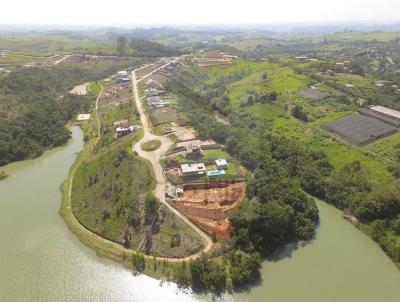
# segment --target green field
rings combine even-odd
[[[49,56],[57,54],[82,53],[90,53],[94,54],[101,53],[110,54],[116,51],[115,50],[114,44],[109,41],[96,40],[82,37],[77,37],[58,35],[27,35],[25,36],[3,36],[0,40],[0,49],[6,49],[15,54],[20,54],[34,56]]]
[[[203,158],[206,159],[217,159],[224,158],[224,159],[232,157],[228,154],[228,153],[221,149],[211,149],[207,150],[204,150],[203,153]]]
[[[286,112],[280,105],[272,104],[256,104],[246,108],[246,112],[250,113],[259,118],[262,119],[269,121],[273,120],[278,117],[286,114]]]
[[[378,186],[393,181],[393,177],[387,170],[387,164],[382,164],[382,160],[380,158],[369,153],[360,148],[354,147],[333,136],[327,132],[318,127],[314,127],[301,122],[294,118],[291,117],[286,119],[282,118],[279,118],[274,121],[272,131],[278,134],[294,139],[302,144],[307,148],[311,150],[322,150],[327,154],[329,161],[335,168],[339,170],[347,164],[357,160],[371,172],[371,184]]]
[[[377,141],[370,145],[365,148],[367,149],[378,154],[391,161],[395,164],[400,165],[400,133],[391,136]]]
[[[149,140],[151,141],[147,141],[142,144],[141,147],[143,150],[148,152],[150,151],[154,151],[158,149],[161,145],[161,141],[159,140]]]

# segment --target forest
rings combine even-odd
[[[261,259],[274,251],[279,247],[288,242],[306,241],[312,239],[319,221],[317,208],[314,200],[304,193],[297,179],[306,168],[315,170],[321,174],[329,172],[330,168],[324,155],[309,153],[294,142],[277,136],[268,131],[262,122],[245,113],[232,113],[230,125],[222,124],[216,121],[202,104],[203,99],[186,86],[188,75],[186,74],[181,78],[175,78],[169,82],[168,89],[182,96],[186,100],[180,103],[183,111],[187,113],[187,123],[195,128],[198,132],[200,137],[211,138],[224,145],[226,150],[236,158],[240,159],[241,163],[253,173],[253,178],[249,180],[247,199],[232,215],[230,219],[232,226],[232,240],[226,244],[227,253],[241,253],[243,261],[253,263],[247,267],[241,262],[229,261],[230,270],[244,273],[239,281],[232,280],[233,289],[253,282],[256,278]],[[210,274],[219,280],[227,277],[218,274],[220,264],[215,260],[203,260],[199,259],[192,263],[192,287],[198,287],[210,289],[217,288],[219,283],[212,278],[202,277],[195,277]]]
[[[185,101],[180,103],[183,112],[187,112],[187,124],[193,126],[203,138],[212,138],[219,143],[223,144],[228,152],[241,161],[244,166],[251,171],[253,176],[249,181],[246,200],[230,218],[232,226],[232,239],[228,246],[228,251],[239,251],[251,256],[255,253],[264,257],[287,242],[306,241],[312,239],[318,224],[318,211],[313,200],[309,195],[322,199],[344,211],[353,214],[360,222],[359,226],[377,242],[396,264],[400,264],[400,248],[395,237],[400,235],[400,187],[398,182],[391,182],[380,188],[372,185],[370,181],[372,171],[356,160],[347,164],[340,170],[335,170],[323,150],[309,150],[294,140],[272,133],[270,124],[242,110],[234,110],[229,113],[229,125],[218,123],[213,116],[212,111],[217,109],[213,97],[205,98],[202,92],[197,93],[193,88],[198,79],[197,75],[187,72],[177,76],[167,84],[169,89],[182,97]],[[304,120],[301,107],[291,111],[298,118]],[[210,288],[206,281],[202,283],[205,288]],[[252,278],[246,280],[251,283]]]
[[[106,60],[97,62],[73,63],[66,65],[18,68],[7,75],[0,78],[0,166],[16,161],[39,156],[45,149],[58,146],[66,143],[70,136],[69,130],[64,126],[77,112],[88,112],[94,99],[92,95],[82,96],[72,95],[67,92],[74,86],[84,82],[100,80],[121,68],[125,68],[127,64],[139,64],[141,60],[117,61]]]

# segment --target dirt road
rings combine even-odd
[[[183,215],[169,204],[165,201],[165,181],[159,160],[168,149],[171,143],[168,137],[156,136],[151,134],[148,122],[140,101],[135,74],[134,70],[132,74],[133,89],[135,101],[142,120],[144,131],[144,136],[141,141],[135,144],[133,148],[140,156],[148,160],[152,165],[156,179],[157,185],[154,194],[173,212],[183,220],[201,236],[205,245],[204,249],[195,254],[182,258],[155,257],[148,255],[143,255],[147,259],[166,260],[172,262],[183,262],[198,258],[204,252],[210,251],[213,243],[207,234],[206,234]],[[75,230],[81,237],[85,237],[90,242],[96,242],[91,244],[100,250],[102,246],[108,249],[113,248],[115,252],[112,253],[113,257],[118,253],[125,256],[131,256],[137,254],[137,250],[127,249],[119,243],[107,239],[93,232],[82,225],[77,219],[73,213],[71,205],[72,187],[75,170],[71,171],[68,187],[68,202],[66,206],[68,221],[70,228]],[[153,139],[159,139],[162,143],[158,150],[151,152],[146,152],[141,149],[141,143]],[[100,132],[101,126],[100,120],[98,114],[98,102],[103,91],[102,89],[96,101],[96,118],[98,122],[98,128],[99,134],[96,140],[95,144],[97,144],[101,136]]]
[[[150,127],[139,96],[138,83],[168,64],[166,64],[154,70],[150,73],[142,77],[138,81],[136,78],[136,69],[132,73],[133,92],[136,104],[140,116],[144,131],[144,135],[142,139],[133,146],[133,149],[137,154],[151,163],[157,183],[156,188],[154,192],[155,196],[173,212],[198,233],[203,239],[205,246],[204,250],[185,258],[182,258],[182,261],[196,258],[204,252],[208,252],[212,247],[213,243],[209,236],[193,223],[185,216],[168,203],[165,198],[165,192],[166,182],[160,162],[160,160],[165,154],[172,144],[171,140],[166,136],[159,136],[153,135],[150,131]],[[161,141],[161,145],[157,150],[149,152],[143,151],[141,147],[142,143],[155,139]]]

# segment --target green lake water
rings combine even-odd
[[[169,283],[160,286],[160,282],[145,276],[134,277],[130,272],[114,262],[97,256],[94,251],[84,245],[71,233],[58,213],[61,200],[61,193],[59,189],[79,151],[83,148],[83,133],[76,127],[72,127],[73,138],[67,146],[55,149],[34,160],[30,160],[9,165],[5,169],[10,176],[0,183],[0,301],[179,301],[198,301],[211,300],[209,296],[197,296],[177,289],[176,285]],[[275,259],[264,262],[262,270],[262,282],[251,290],[233,295],[225,295],[220,300],[233,301],[265,301],[278,302],[283,301],[312,302],[316,301],[387,302],[400,302],[400,273],[390,260],[375,243],[342,218],[338,210],[322,202],[317,202],[320,210],[321,225],[317,233],[316,239],[306,246],[295,249],[288,245]]]

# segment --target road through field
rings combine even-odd
[[[132,73],[133,92],[135,101],[141,120],[143,126],[144,134],[143,138],[133,146],[133,150],[141,157],[149,161],[153,169],[156,182],[156,187],[154,193],[157,198],[179,217],[200,235],[204,242],[205,248],[197,253],[187,257],[176,260],[185,261],[199,257],[203,252],[207,252],[211,250],[213,243],[210,237],[185,216],[167,202],[165,198],[165,192],[166,182],[160,162],[160,160],[165,154],[171,146],[172,143],[168,136],[156,136],[151,133],[149,123],[140,99],[138,87],[139,82],[148,77],[162,68],[169,64],[168,63],[152,71],[148,74],[143,76],[138,80],[136,77],[136,69]],[[157,150],[149,152],[142,150],[141,145],[149,140],[157,140],[161,141],[161,145]]]
[[[212,240],[201,230],[189,220],[165,201],[165,181],[159,160],[168,149],[171,143],[168,137],[160,137],[151,134],[149,125],[141,104],[137,87],[137,83],[134,70],[132,74],[132,78],[134,98],[142,121],[144,132],[144,136],[139,142],[135,144],[133,149],[142,157],[146,159],[151,163],[156,179],[157,185],[154,193],[166,206],[183,220],[199,234],[204,242],[205,248],[195,254],[182,258],[155,257],[148,255],[143,255],[147,259],[165,260],[173,262],[183,262],[198,258],[204,252],[208,252],[212,246]],[[105,246],[108,250],[111,246],[115,251],[127,256],[136,254],[137,250],[127,249],[119,243],[107,239],[95,233],[88,229],[79,222],[73,213],[71,205],[72,187],[75,170],[72,170],[68,185],[67,214],[70,219],[71,228],[89,240],[96,242],[96,246]],[[158,150],[151,152],[146,152],[141,149],[141,144],[146,141],[152,139],[157,139],[161,141],[161,145]],[[97,98],[95,108],[98,130],[98,136],[95,142],[97,144],[101,137],[101,122],[98,115],[99,101],[103,91],[102,89]],[[154,69],[151,73],[157,72]],[[143,79],[149,75],[146,75]]]

